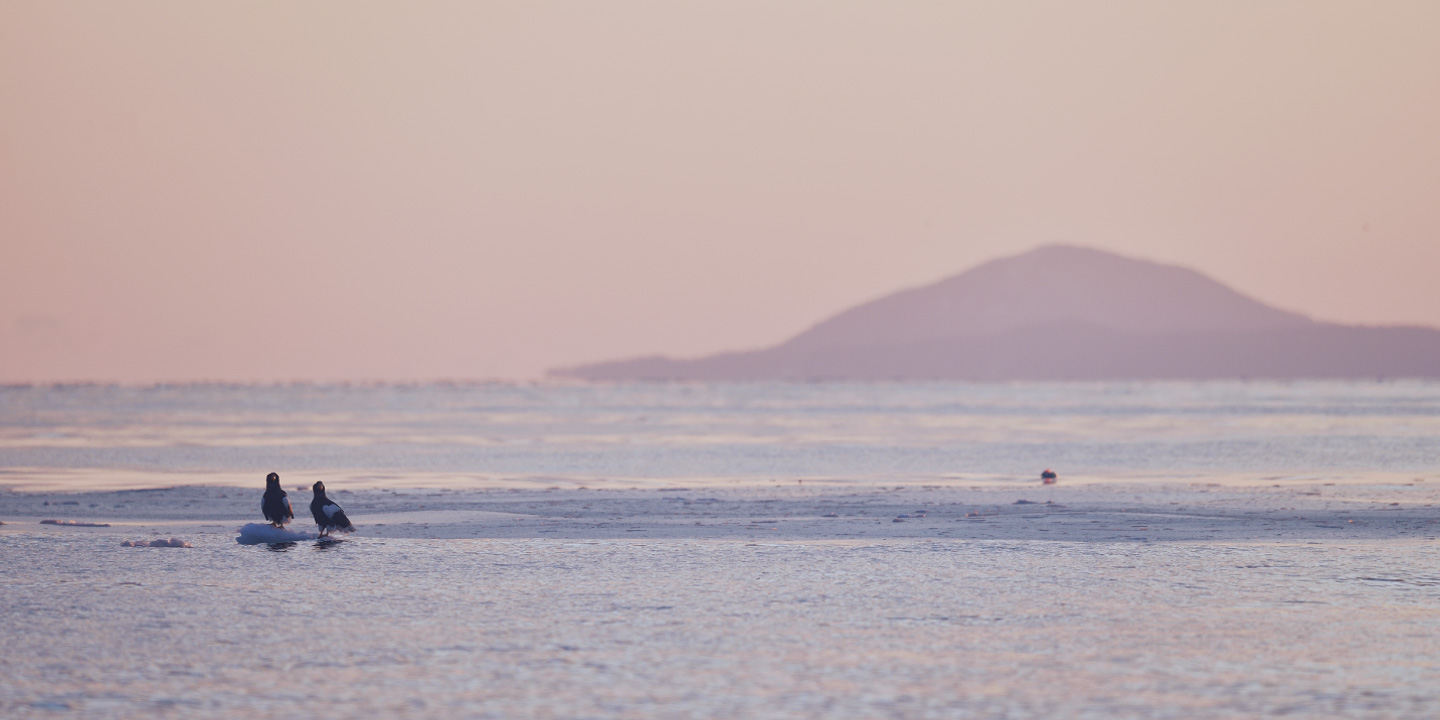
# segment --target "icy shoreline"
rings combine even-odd
[[[1394,477],[1265,479],[1248,482],[1079,482],[1048,487],[1019,483],[849,486],[794,483],[788,485],[605,490],[437,489],[343,490],[335,495],[358,526],[360,536],[425,538],[678,539],[993,539],[1093,541],[1246,541],[1432,538],[1440,529],[1440,475]],[[148,490],[62,494],[0,491],[0,533],[224,533],[233,535],[242,524],[258,522],[259,488],[191,487]],[[296,533],[314,533],[314,523],[305,515],[287,528]],[[302,507],[309,500],[302,491],[292,500]],[[90,527],[68,523],[109,524],[110,528]],[[39,524],[60,516],[66,524]]]

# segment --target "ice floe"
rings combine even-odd
[[[284,528],[278,528],[269,524],[249,523],[240,528],[239,533],[236,539],[238,543],[245,544],[280,543],[316,539],[318,534],[312,532],[304,532],[294,531]]]

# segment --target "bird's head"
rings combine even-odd
[[[280,488],[280,479],[278,474],[272,472],[267,475],[266,480],[266,484],[267,490]]]
[[[325,487],[323,482],[318,481],[313,484],[312,489],[315,494],[320,495],[324,495],[325,491]]]

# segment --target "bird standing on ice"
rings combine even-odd
[[[314,498],[310,505],[311,512],[319,528],[321,537],[328,535],[331,530],[337,529],[343,532],[350,532],[355,529],[342,509],[326,497],[324,482],[317,482],[313,484]]]
[[[278,474],[272,472],[266,476],[266,489],[263,495],[261,508],[263,516],[276,528],[281,528],[286,523],[293,520],[294,516],[292,508],[285,491],[281,488]]]

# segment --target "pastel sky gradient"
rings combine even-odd
[[[8,0],[0,5],[0,381],[325,380],[538,377],[546,367],[659,352],[682,357],[772,344],[847,306],[953,274],[985,260],[1063,241],[1194,267],[1266,302],[1333,321],[1440,324],[1440,1],[853,2],[820,0],[689,2],[88,2]]]

